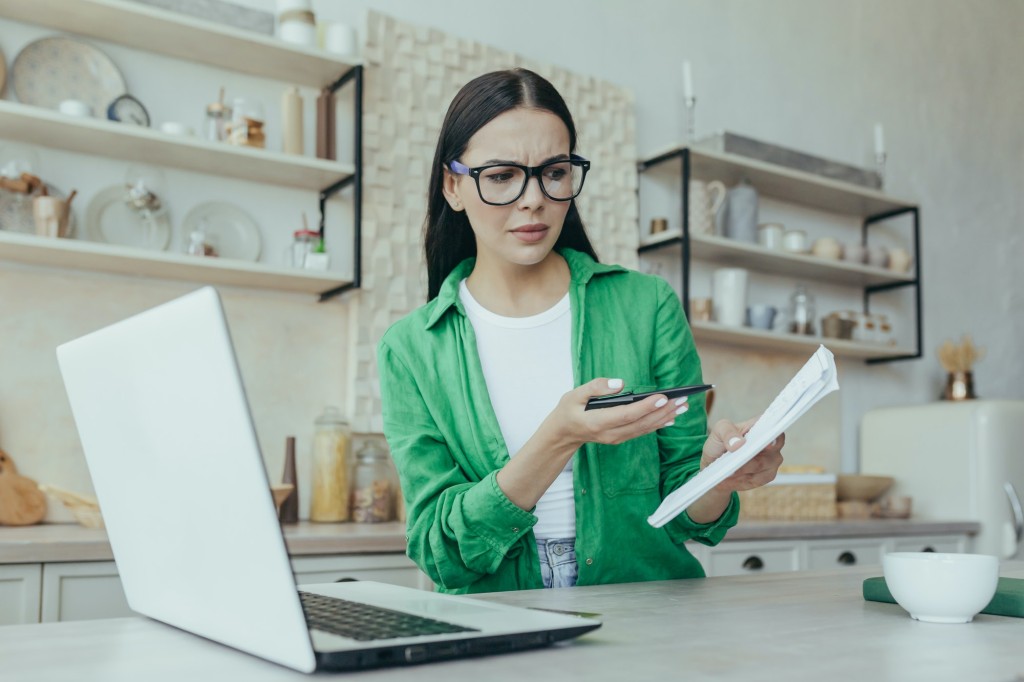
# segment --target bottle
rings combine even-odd
[[[374,523],[390,521],[394,510],[394,497],[396,490],[393,474],[385,452],[374,441],[367,441],[357,455],[357,461],[353,478],[352,507],[352,521],[364,523]]]
[[[798,284],[790,298],[789,331],[794,334],[809,335],[815,335],[815,300],[803,284]]]
[[[282,99],[282,149],[283,153],[302,155],[304,150],[303,119],[303,103],[302,98],[297,87],[290,87],[285,90]]]
[[[329,406],[315,419],[315,431],[313,440],[312,457],[310,520],[317,522],[337,522],[349,520],[350,478],[350,456],[351,430],[337,407]]]
[[[204,132],[206,139],[210,141],[221,142],[227,140],[227,125],[232,116],[232,109],[223,103],[224,95],[224,89],[222,86],[218,101],[210,103],[206,108],[206,115]]]

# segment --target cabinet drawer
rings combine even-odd
[[[880,565],[884,547],[884,540],[872,540],[868,541],[818,542],[808,543],[808,570],[823,570],[839,568],[875,565]]]
[[[390,554],[386,555],[338,556],[315,556],[293,557],[291,561],[297,585],[333,582],[346,579],[366,580],[430,590],[432,586],[427,578],[409,558],[401,554]]]
[[[908,552],[923,552],[960,553],[966,551],[966,538],[962,536],[924,536],[920,537],[906,537],[893,539],[891,551]]]
[[[799,546],[795,544],[768,543],[764,544],[746,543],[727,543],[710,549],[708,553],[706,568],[709,576],[720,576],[793,571],[800,570]]]
[[[135,615],[127,603],[115,564],[110,562],[57,563],[44,564],[43,575],[41,621],[47,622],[111,618]]]

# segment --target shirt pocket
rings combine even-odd
[[[598,456],[601,485],[605,494],[609,496],[638,493],[647,493],[658,488],[660,477],[660,463],[656,433],[651,433],[615,446],[602,445],[598,447]]]

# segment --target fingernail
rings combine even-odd
[[[667,398],[660,398],[655,404],[655,408],[659,408],[663,406],[668,402]]]
[[[739,437],[735,437],[735,436],[729,440],[728,445],[730,447],[734,445],[739,442],[740,442],[741,438]]]
[[[665,427],[670,427],[674,425],[674,420],[672,421],[670,421],[665,424]]]
[[[688,409],[688,405],[684,405],[682,406],[677,408],[675,412],[677,416],[684,413],[689,410]]]
[[[678,406],[683,404],[687,402],[688,398],[684,396],[684,397],[675,400],[675,405]]]
[[[623,379],[608,379],[608,387],[613,390],[620,390],[623,386]]]

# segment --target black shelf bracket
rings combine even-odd
[[[641,245],[638,249],[638,253],[656,250],[670,245],[681,244],[682,298],[681,302],[685,317],[689,323],[690,275],[691,247],[689,237],[689,193],[688,189],[691,172],[690,148],[682,148],[667,152],[648,160],[640,161],[637,165],[639,174],[655,166],[678,159],[681,164],[681,184],[680,195],[682,199],[682,212],[681,219],[682,231],[681,236],[668,239],[651,244]],[[639,198],[639,184],[637,190]]]
[[[323,292],[319,296],[318,301],[323,302],[343,293],[360,287],[362,263],[361,253],[362,173],[363,134],[362,129],[364,70],[363,65],[355,65],[326,88],[333,95],[350,82],[354,83],[354,134],[353,163],[354,171],[352,175],[325,188],[319,193],[319,219],[318,230],[321,241],[325,239],[325,221],[326,203],[332,196],[351,186],[353,190],[353,281]]]
[[[899,216],[908,214],[912,216],[914,279],[907,281],[903,281],[873,285],[865,287],[863,298],[863,308],[865,313],[870,313],[870,301],[873,294],[909,287],[913,287],[915,312],[915,352],[911,354],[867,359],[867,364],[876,364],[923,358],[923,322],[922,307],[920,227],[919,208],[902,208],[866,217],[862,225],[862,245],[867,247],[869,230],[871,226]]]

